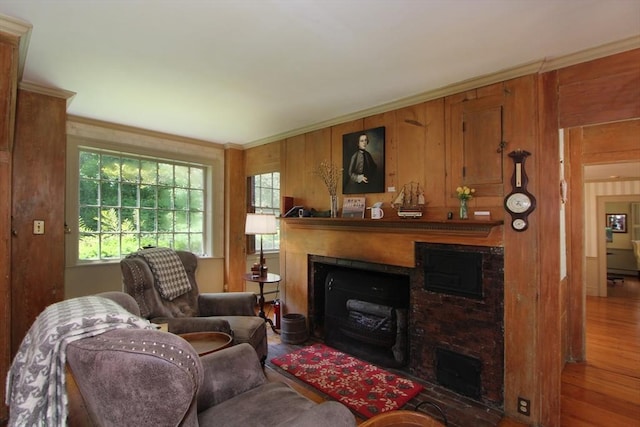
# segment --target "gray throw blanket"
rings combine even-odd
[[[175,251],[169,248],[146,248],[128,256],[140,256],[148,263],[154,277],[157,290],[164,299],[171,301],[184,293],[189,292],[192,288],[181,260]]]
[[[88,296],[62,301],[49,306],[39,315],[23,340],[7,375],[6,390],[6,402],[10,407],[10,415],[9,426],[62,426],[66,425],[67,409],[67,402],[65,378],[66,348],[69,343],[83,338],[98,335],[110,330],[120,328],[132,328],[155,329],[148,321],[132,314],[113,301],[102,297]]]

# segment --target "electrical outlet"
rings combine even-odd
[[[529,416],[530,416],[531,411],[530,404],[530,400],[520,397],[518,397],[518,409],[517,407],[518,412],[524,415]]]

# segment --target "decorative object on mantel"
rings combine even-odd
[[[468,206],[467,204],[468,200],[472,199],[476,189],[470,188],[467,186],[460,186],[456,188],[457,196],[460,201],[460,205],[459,216],[460,219],[468,219]]]
[[[342,216],[344,218],[357,218],[361,219],[364,218],[365,204],[365,197],[343,197]]]
[[[418,218],[422,217],[422,209],[425,204],[425,199],[423,190],[421,188],[419,183],[411,182],[404,185],[400,193],[391,204],[397,211],[400,218]]]
[[[334,163],[324,159],[313,171],[313,173],[322,179],[330,195],[330,216],[333,218],[337,217],[338,210],[337,197],[337,186],[341,176],[342,170],[335,165]]]

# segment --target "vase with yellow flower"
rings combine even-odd
[[[471,188],[467,186],[460,186],[456,188],[457,197],[460,201],[459,218],[462,219],[468,219],[468,200],[472,199],[476,189]]]

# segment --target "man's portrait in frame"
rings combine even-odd
[[[343,135],[343,194],[384,193],[385,178],[384,161],[385,127],[380,127]]]

